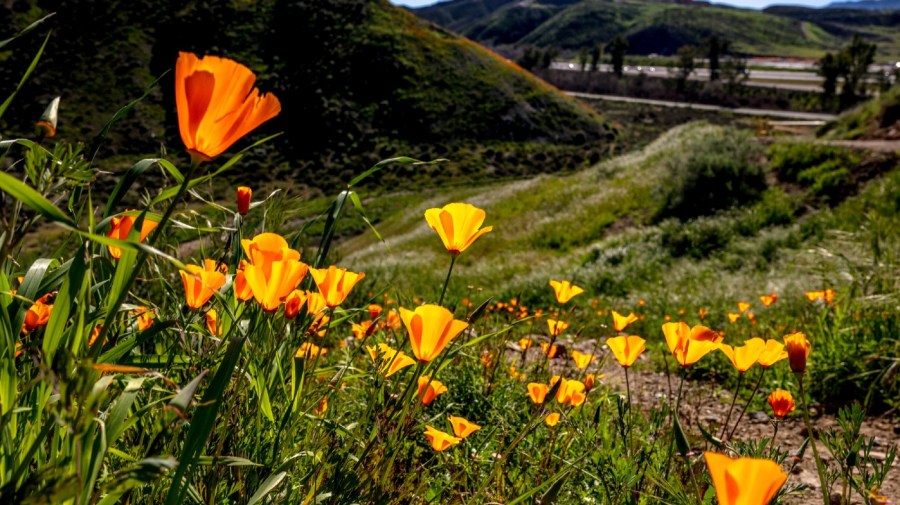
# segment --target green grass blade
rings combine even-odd
[[[34,211],[53,222],[66,225],[74,228],[75,224],[69,217],[37,191],[21,181],[6,173],[0,172],[0,188],[14,198],[15,198]]]
[[[36,67],[50,38],[50,33],[48,33],[43,42],[40,48],[34,57],[31,63],[22,77],[13,93],[0,105],[0,117],[1,119],[5,111],[10,105],[17,94],[22,88],[29,77]]]
[[[230,341],[223,358],[209,387],[201,399],[201,405],[196,411],[191,421],[190,426],[175,475],[165,501],[166,505],[181,505],[184,501],[185,495],[193,467],[201,453],[213,428],[224,392],[231,380],[232,374],[241,353],[245,338],[238,338]]]
[[[17,39],[20,38],[33,30],[40,25],[45,21],[51,17],[55,15],[55,13],[51,13],[35,21],[15,35],[11,38],[0,41],[0,49],[2,49],[7,45]]]

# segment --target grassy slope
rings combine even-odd
[[[877,98],[869,100],[842,114],[838,119],[823,126],[819,133],[824,138],[838,140],[875,139],[884,138],[890,135],[889,130],[894,129],[893,138],[897,137],[897,124],[900,120],[900,86],[895,86]]]
[[[285,131],[269,148],[254,150],[242,179],[255,183],[288,180],[321,188],[344,182],[378,160],[400,154],[433,159],[448,151],[471,153],[471,159],[481,159],[488,145],[496,155],[486,164],[454,165],[450,174],[432,170],[417,180],[427,182],[443,176],[488,177],[487,166],[501,174],[579,166],[611,135],[599,115],[480,46],[427,23],[383,0],[337,0],[324,3],[308,0],[213,1],[185,6],[168,0],[115,0],[101,7],[82,8],[79,2],[61,1],[47,27],[55,30],[44,60],[0,126],[6,135],[27,135],[48,100],[57,94],[64,95],[60,111],[60,136],[88,142],[116,109],[140,94],[154,77],[172,68],[179,50],[226,55],[242,61],[259,73],[261,89],[274,91],[283,103],[283,113],[256,135]],[[109,148],[119,154],[152,153],[164,144],[170,152],[181,152],[173,105],[173,74],[169,73],[149,99],[114,128]],[[12,87],[28,63],[41,39],[33,35],[0,56],[8,71],[0,77],[0,95]],[[20,28],[45,13],[43,4],[34,0],[13,11],[0,6],[0,20]],[[555,163],[539,165],[528,160],[531,148],[545,147]],[[412,172],[396,173],[395,183],[417,175]]]
[[[796,193],[785,194],[781,189],[770,189],[760,203],[684,223],[668,221],[653,225],[649,218],[658,203],[654,193],[664,179],[667,154],[719,127],[694,122],[671,130],[641,151],[603,162],[588,170],[562,177],[546,175],[527,180],[476,188],[456,187],[437,193],[395,195],[392,204],[397,210],[377,224],[388,247],[366,234],[342,242],[339,261],[365,272],[375,280],[370,289],[402,297],[413,292],[427,301],[437,299],[450,259],[422,217],[425,209],[463,200],[484,208],[493,231],[481,238],[458,259],[448,294],[450,305],[467,296],[476,305],[489,296],[503,301],[514,297],[530,308],[553,306],[548,279],[570,278],[587,289],[587,297],[599,299],[599,308],[641,311],[647,318],[632,330],[661,346],[658,329],[665,315],[699,324],[698,306],[710,311],[703,323],[726,332],[734,345],[751,335],[778,338],[793,327],[813,334],[822,374],[863,374],[871,360],[845,360],[848,353],[863,356],[897,352],[889,330],[900,321],[889,314],[896,287],[894,272],[900,241],[900,172],[895,171],[866,185],[861,192],[833,208],[807,203]],[[832,314],[815,310],[803,296],[803,291],[834,287],[846,304]],[[866,381],[818,383],[815,394],[833,401],[865,394]],[[666,236],[688,236],[703,248],[711,241],[721,243],[703,256],[675,254]],[[728,324],[726,317],[740,300],[753,302],[760,325]],[[605,333],[609,317],[597,317],[589,310],[580,313],[586,338]],[[780,297],[775,309],[763,310],[756,297],[775,291]],[[729,370],[726,361],[719,357],[694,372]],[[877,319],[861,326],[857,322],[861,312]],[[776,384],[786,375],[770,378]]]
[[[445,26],[478,40],[496,44],[520,43],[575,49],[608,41],[615,35],[623,34],[629,38],[631,52],[637,54],[671,54],[682,44],[699,44],[707,37],[714,34],[731,41],[735,50],[744,53],[804,57],[817,57],[826,51],[838,48],[857,30],[880,43],[883,57],[899,54],[895,42],[896,34],[885,33],[883,26],[871,18],[853,26],[851,30],[834,30],[834,23],[817,25],[819,18],[806,18],[791,11],[784,15],[777,11],[771,13],[704,4],[691,5],[635,0],[616,2],[605,0],[584,0],[580,2],[544,2],[503,6],[492,11],[483,3],[467,2],[447,2],[415,11],[419,15],[438,23],[447,23],[452,10],[452,20]]]

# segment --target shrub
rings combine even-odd
[[[663,247],[674,257],[688,257],[696,259],[704,259],[714,252],[723,248],[730,242],[734,235],[733,231],[728,221],[709,218],[701,218],[687,223],[681,223],[676,220],[665,221],[661,226],[662,234],[660,239]]]
[[[666,175],[660,187],[661,205],[656,213],[656,218],[676,217],[683,220],[708,215],[720,210],[750,203],[758,199],[766,188],[765,173],[758,161],[762,151],[749,133],[727,128],[715,128],[687,141],[680,151],[673,154],[666,162]]]

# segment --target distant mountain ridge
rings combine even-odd
[[[857,1],[833,2],[827,5],[826,8],[843,9],[854,9],[877,10],[900,10],[900,0],[859,0]]]
[[[619,34],[628,40],[630,54],[674,54],[683,44],[700,45],[712,34],[731,42],[733,51],[750,55],[817,57],[841,47],[857,32],[881,45],[881,54],[900,54],[900,32],[891,34],[888,25],[877,25],[874,31],[858,23],[848,30],[847,23],[836,20],[826,27],[813,17],[792,15],[794,7],[780,7],[760,11],[692,1],[614,0],[452,0],[412,10],[415,14],[479,42],[498,47],[509,46],[555,47],[566,50],[575,50],[607,42]],[[788,15],[778,9],[789,9]],[[895,2],[900,0],[880,0],[884,2]]]

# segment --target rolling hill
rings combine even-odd
[[[35,119],[52,96],[62,95],[59,136],[89,142],[117,109],[140,95],[155,78],[172,68],[178,51],[225,55],[245,63],[258,73],[261,90],[274,92],[283,104],[283,113],[257,133],[257,137],[283,130],[284,136],[254,152],[238,178],[255,181],[287,181],[320,188],[346,181],[378,160],[400,154],[425,159],[451,156],[457,161],[408,172],[383,174],[399,182],[412,177],[426,183],[462,175],[471,178],[520,173],[525,170],[572,168],[603,149],[615,135],[599,115],[479,45],[419,19],[384,0],[337,0],[324,3],[308,0],[205,1],[186,5],[176,1],[114,0],[108,3],[17,1],[15,8],[0,6],[0,26],[18,29],[54,10],[57,14],[37,31],[54,30],[40,65],[0,124],[5,136],[29,134]],[[106,149],[116,154],[155,153],[162,147],[173,153],[183,151],[176,129],[172,75],[168,72],[146,101],[114,127]],[[6,70],[0,78],[0,96],[12,90],[43,39],[33,34],[0,55]],[[545,164],[529,162],[534,151],[542,151]]]
[[[825,26],[819,23],[822,18],[785,14],[782,7],[760,11],[696,2],[666,2],[642,0],[535,0],[523,2],[492,0],[451,0],[434,5],[414,10],[417,15],[488,45],[529,45],[573,50],[607,42],[619,34],[628,38],[630,54],[674,54],[680,46],[687,44],[698,45],[712,35],[731,41],[733,50],[742,54],[805,57],[818,57],[824,52],[840,48],[856,31],[883,46],[881,54],[886,57],[900,53],[896,45],[897,34],[883,29],[884,18],[875,19],[876,13],[851,28],[838,29],[834,22]]]

